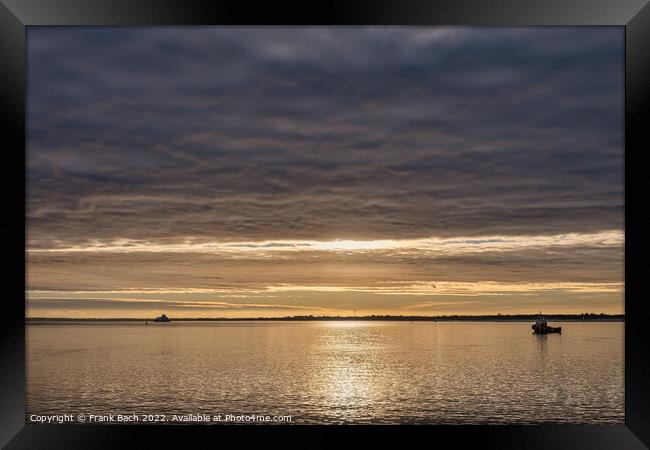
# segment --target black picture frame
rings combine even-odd
[[[650,7],[647,0],[457,0],[453,1],[403,0],[320,2],[289,5],[274,2],[148,0],[0,0],[0,110],[3,135],[8,143],[1,152],[6,163],[2,179],[6,218],[1,222],[5,240],[4,299],[2,304],[0,394],[0,444],[11,449],[34,448],[97,448],[130,447],[134,440],[147,439],[147,446],[177,441],[187,446],[206,434],[210,442],[218,446],[228,438],[247,440],[252,434],[264,434],[267,443],[308,446],[319,444],[339,445],[339,441],[368,430],[365,426],[337,427],[307,426],[211,426],[25,425],[25,221],[25,214],[26,26],[91,25],[215,25],[234,24],[329,25],[338,24],[527,26],[534,25],[609,25],[625,27],[625,312],[625,425],[449,426],[372,426],[368,437],[384,441],[429,443],[435,445],[444,439],[456,446],[471,445],[494,448],[640,449],[650,445],[650,365],[648,358],[650,340],[645,328],[646,319],[642,286],[645,268],[642,264],[648,227],[644,212],[644,177],[643,152],[650,149],[648,133],[650,78]]]

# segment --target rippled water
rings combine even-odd
[[[534,336],[527,322],[321,322],[174,322],[167,324],[115,323],[27,325],[27,414],[76,413],[252,414],[291,415],[294,423],[520,423],[543,422],[582,423],[624,423],[624,323],[554,323],[563,327],[562,335]]]

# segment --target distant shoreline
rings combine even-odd
[[[214,321],[297,321],[393,321],[449,322],[470,321],[497,322],[509,321],[513,322],[522,321],[533,321],[537,318],[537,314],[530,314],[526,315],[485,315],[471,316],[455,315],[433,316],[398,316],[382,315],[360,316],[297,316],[275,317],[239,318],[178,318],[170,317],[172,322],[184,321],[191,322]],[[549,321],[566,322],[599,322],[624,321],[624,314],[613,315],[605,314],[543,314],[544,319]],[[153,318],[60,318],[38,317],[27,317],[26,323],[39,322],[129,322],[141,322],[146,321],[153,322]]]

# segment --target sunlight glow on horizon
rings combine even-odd
[[[48,298],[54,295],[71,295],[95,293],[110,294],[186,294],[194,293],[215,294],[225,297],[248,297],[258,294],[264,294],[282,292],[364,292],[376,294],[452,296],[483,295],[505,295],[504,292],[514,293],[559,290],[571,292],[623,292],[624,282],[604,282],[600,283],[576,282],[516,282],[511,283],[487,281],[477,282],[422,281],[420,282],[394,282],[373,286],[323,285],[302,285],[283,283],[265,286],[261,288],[243,288],[237,287],[218,289],[184,288],[152,289],[96,290],[63,291],[35,290],[27,290],[28,298]],[[236,292],[239,295],[228,295]]]
[[[608,230],[595,233],[567,233],[555,235],[537,235],[501,236],[496,235],[446,238],[431,238],[391,240],[333,240],[327,241],[305,240],[290,240],[214,242],[196,242],[187,238],[181,243],[164,244],[130,239],[120,239],[104,242],[97,240],[88,245],[65,246],[48,248],[29,248],[28,253],[64,253],[87,252],[126,253],[146,252],[157,253],[256,253],[299,251],[364,251],[395,250],[421,252],[450,253],[463,253],[489,251],[507,251],[541,247],[590,245],[601,247],[624,245],[624,232],[620,230]]]

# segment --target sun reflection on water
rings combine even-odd
[[[370,407],[377,404],[382,392],[385,362],[382,354],[385,344],[381,339],[383,326],[362,321],[326,322],[327,331],[321,336],[316,353],[320,355],[317,366],[318,370],[313,374],[313,388],[317,391],[322,402],[331,406],[337,421],[344,421],[352,417],[371,419],[374,412]]]

